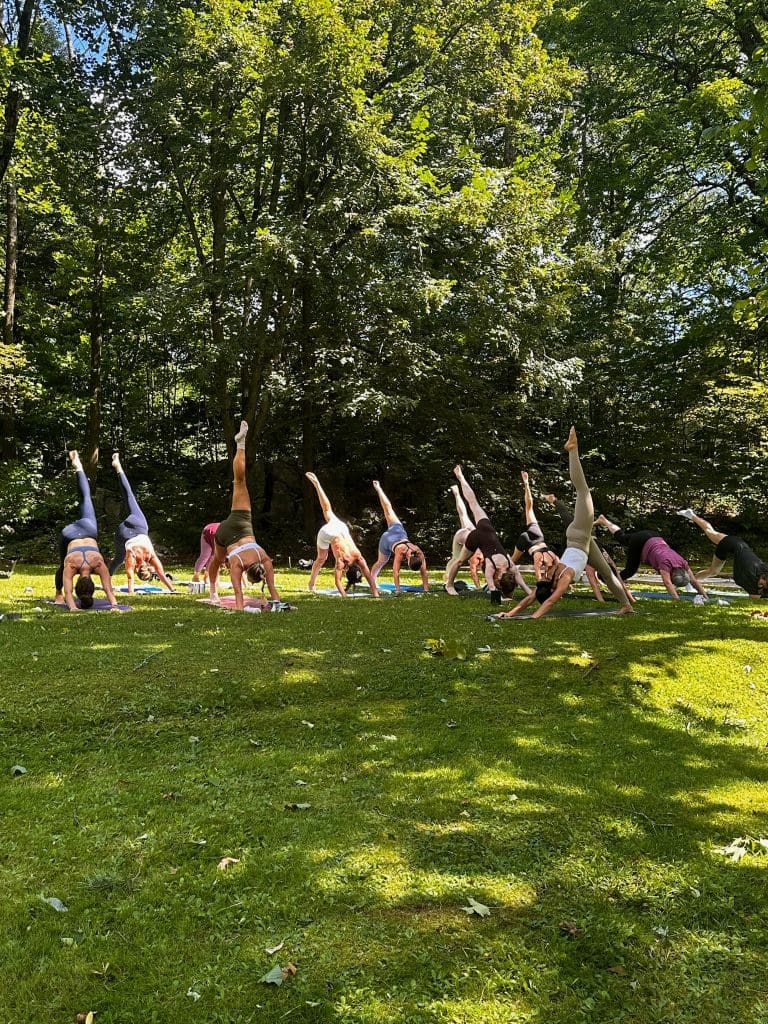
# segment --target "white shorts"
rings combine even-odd
[[[570,568],[574,571],[574,583],[579,582],[588,563],[588,554],[579,548],[569,546],[565,550],[560,558],[560,562]]]
[[[317,538],[317,544],[318,548],[326,549],[330,548],[332,542],[341,537],[352,540],[348,526],[335,515],[318,531]]]

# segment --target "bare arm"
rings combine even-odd
[[[670,573],[666,570],[660,570],[660,575],[666,589],[673,599],[679,600],[679,594],[676,588],[672,582]]]
[[[483,558],[480,552],[479,552],[469,560],[469,567],[470,573],[474,586],[479,590],[481,587],[479,576],[479,566],[483,560]]]
[[[346,591],[342,583],[343,565],[337,560],[336,560],[334,572],[334,578],[336,587],[342,597],[347,597]]]
[[[538,619],[546,615],[557,602],[568,590],[573,578],[573,574],[572,570],[566,570],[557,582],[556,588],[549,598],[541,604],[537,611],[533,613],[532,618]]]
[[[101,579],[103,588],[112,608],[117,608],[117,602],[112,585],[111,576],[105,563],[103,568],[95,570]]]
[[[515,565],[514,572],[515,580],[518,586],[519,585],[526,595],[531,595],[533,592],[526,582],[520,570]]]
[[[529,607],[536,599],[535,592],[531,591],[526,597],[517,604],[514,608],[507,612],[500,613],[495,617],[500,618],[509,618],[514,617]]]
[[[173,584],[166,575],[162,563],[154,551],[149,560],[151,565],[163,584],[172,593],[176,592]]]
[[[360,555],[357,560],[364,577],[369,584],[371,591],[373,597],[378,597],[379,595],[375,579],[370,570],[365,559]]]
[[[262,561],[264,569],[267,586],[272,600],[279,601],[280,597],[276,589],[275,583],[274,566],[271,558],[267,558]]]
[[[132,552],[127,551],[125,557],[125,566],[129,595],[134,594],[134,570],[135,560]]]
[[[691,584],[698,593],[706,599],[708,599],[706,592],[699,582],[695,575],[689,569],[688,576],[689,580]]]
[[[244,611],[244,599],[242,583],[242,578],[243,574],[241,566],[236,563],[230,566],[230,577],[235,596],[235,608],[240,611]]]
[[[422,551],[421,555],[422,561],[420,571],[424,593],[429,591],[429,584],[427,564]]]

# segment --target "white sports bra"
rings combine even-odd
[[[567,547],[560,558],[560,562],[574,571],[574,583],[579,582],[588,563],[588,557],[587,553],[578,548],[572,547]]]

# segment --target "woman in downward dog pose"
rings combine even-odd
[[[595,598],[600,604],[606,604],[600,585],[600,578],[596,569],[593,564],[595,552],[602,556],[611,569],[616,582],[622,586],[629,600],[633,602],[636,600],[631,592],[624,583],[624,578],[608,553],[596,543],[594,537],[590,544],[589,560],[585,571],[585,575]],[[551,493],[544,496],[544,500],[551,506],[566,528],[572,517],[572,511],[567,504]]]
[[[79,610],[75,598],[76,594],[82,609],[92,608],[95,586],[90,574],[94,573],[99,576],[111,607],[116,610],[117,605],[108,570],[97,543],[98,528],[89,486],[77,450],[69,451],[70,461],[75,472],[80,493],[79,519],[68,525],[61,531],[59,548],[60,564],[55,576],[55,604],[66,604],[69,610],[75,612]],[[73,586],[75,576],[79,577],[77,583]]]
[[[396,593],[400,593],[400,569],[404,560],[408,568],[414,571],[420,570],[424,593],[429,591],[429,583],[425,557],[423,551],[410,541],[402,523],[395,513],[389,500],[378,481],[374,480],[372,484],[378,495],[388,528],[381,537],[379,543],[378,557],[371,570],[372,578],[377,579],[379,573],[388,560],[393,557],[393,576]]]
[[[545,573],[536,585],[536,591],[527,597],[508,613],[501,613],[498,617],[513,617],[526,609],[536,600],[541,605],[531,617],[537,619],[547,614],[573,583],[580,579],[589,561],[604,579],[614,597],[620,602],[619,614],[632,613],[629,597],[612,572],[602,553],[593,540],[594,510],[591,493],[587,484],[579,457],[576,431],[572,426],[565,448],[568,452],[570,478],[576,492],[576,503],[572,521],[566,531],[567,546],[559,560],[555,556],[550,560]]]
[[[697,525],[715,546],[713,562],[709,568],[696,573],[696,578],[700,580],[718,576],[722,571],[729,557],[733,557],[733,578],[735,583],[753,598],[768,598],[768,566],[741,537],[717,532],[712,525],[690,509],[684,509],[677,513]]]
[[[375,580],[363,556],[352,539],[348,526],[334,514],[329,500],[315,474],[307,471],[306,477],[314,486],[326,522],[317,535],[317,556],[312,566],[308,590],[314,594],[317,577],[331,549],[335,558],[335,585],[341,596],[346,597],[347,593],[341,582],[342,574],[346,573],[347,585],[355,585],[363,576],[369,584],[372,596],[379,597]]]
[[[451,485],[451,491],[454,496],[460,527],[453,537],[451,560],[459,558],[464,545],[464,541],[474,528],[474,524],[469,516],[466,506],[460,494],[458,485]],[[473,583],[477,591],[482,588],[479,573],[484,561],[482,551],[478,549],[469,557],[468,566]]]
[[[685,587],[689,582],[706,601],[706,594],[690,567],[687,561],[666,542],[659,532],[651,530],[626,531],[609,521],[603,514],[594,521],[609,530],[615,540],[627,549],[626,564],[624,569],[620,571],[620,578],[625,581],[631,579],[636,573],[641,563],[645,563],[658,572],[667,591],[673,599],[679,599],[678,587]]]
[[[253,584],[265,579],[272,600],[280,601],[274,580],[274,567],[271,559],[266,552],[256,541],[252,524],[251,505],[246,478],[245,441],[249,424],[241,420],[240,429],[235,436],[236,450],[233,461],[233,491],[230,514],[219,526],[215,536],[214,554],[208,566],[208,574],[211,600],[218,600],[217,587],[220,568],[225,561],[229,562],[231,583],[235,594],[235,608],[240,611],[244,610],[243,575]]]
[[[176,593],[173,584],[166,575],[161,562],[148,535],[148,523],[134,495],[120,462],[119,453],[113,453],[112,464],[118,476],[128,508],[128,515],[117,527],[115,533],[115,553],[109,568],[110,574],[114,575],[121,565],[125,563],[129,594],[134,594],[134,572],[142,582],[150,581],[155,573],[163,584],[172,593]]]
[[[509,596],[513,593],[516,585],[520,585],[526,594],[531,593],[519,570],[507,553],[485,512],[479,504],[474,492],[465,479],[461,467],[458,465],[453,469],[462,492],[469,506],[476,524],[465,537],[460,550],[451,560],[446,569],[445,590],[455,597],[457,593],[454,584],[459,567],[470,558],[473,553],[479,550],[484,557],[484,573],[490,594],[492,603],[499,604],[503,596]]]

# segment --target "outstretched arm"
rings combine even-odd
[[[535,592],[532,591],[513,608],[509,611],[500,613],[495,617],[499,618],[510,618],[514,617],[529,607],[536,599]]]
[[[479,574],[480,565],[483,563],[484,559],[482,552],[478,549],[469,560],[469,570],[474,585],[477,590],[481,589]]]
[[[239,611],[244,611],[244,598],[242,581],[243,573],[241,566],[236,562],[230,566],[230,578],[235,596],[235,609]]]
[[[162,564],[158,556],[154,552],[149,560],[153,569],[165,587],[172,593],[176,593],[173,583],[168,578],[165,572]]]
[[[375,577],[372,574],[365,559],[360,555],[357,560],[357,562],[361,569],[364,577],[370,586],[372,595],[374,597],[378,597],[379,595]]]
[[[560,578],[555,589],[549,598],[533,613],[532,618],[538,619],[546,615],[568,590],[574,574],[570,571],[566,571]]]
[[[660,570],[660,576],[665,588],[672,598],[679,601],[679,594],[676,588],[672,582],[670,573],[666,570]]]
[[[102,586],[112,608],[117,608],[117,602],[112,585],[111,576],[105,564],[103,568],[96,571],[101,580]]]
[[[400,593],[400,570],[403,559],[403,554],[399,546],[394,550],[393,561],[393,577],[395,588],[395,593]]]
[[[275,580],[274,565],[271,558],[267,558],[262,561],[266,582],[271,599],[275,601],[280,601],[280,596],[276,589]]]
[[[519,568],[515,564],[512,569],[515,579],[516,584],[521,588],[526,595],[529,595],[533,592],[525,580]]]
[[[424,558],[423,551],[421,555],[422,559],[420,571],[422,582],[423,590],[425,593],[429,591],[429,586],[428,571],[425,556]]]
[[[80,610],[75,601],[73,590],[73,586],[74,572],[67,566],[64,571],[63,584],[64,600],[69,610],[75,612]]]

